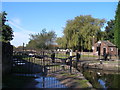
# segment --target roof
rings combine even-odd
[[[104,43],[108,46],[117,46],[115,45],[109,41],[108,40],[106,41],[101,41],[101,43]],[[97,44],[99,44],[98,42]]]
[[[101,41],[104,43],[108,45],[109,46],[117,46],[115,45],[109,41]]]

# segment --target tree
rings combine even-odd
[[[13,49],[17,50],[15,51],[22,51],[23,50],[23,46],[19,46]]]
[[[37,44],[35,40],[30,40],[26,46],[27,49],[36,49],[36,44]]]
[[[60,48],[62,48],[66,49],[67,47],[67,43],[65,42],[67,42],[65,37],[58,37],[56,40],[57,45],[58,44]]]
[[[114,43],[114,28],[115,20],[111,20],[107,22],[107,26],[105,28],[104,36],[104,40],[108,40],[113,43]]]
[[[115,21],[114,34],[114,39],[116,46],[117,44],[119,55],[119,59],[120,57],[120,2],[119,0],[116,12]]]
[[[44,29],[41,31],[42,32],[34,35],[32,34],[29,36],[31,37],[29,42],[27,46],[27,48],[36,49],[34,48],[39,49],[50,49],[52,45],[52,43],[53,45],[56,37],[56,35],[54,31],[52,31],[46,32],[46,29]]]
[[[0,14],[0,27],[1,25],[0,32],[1,32],[0,35],[1,33],[0,40],[1,41],[6,42],[10,42],[13,38],[14,34],[13,36],[13,31],[11,27],[10,26],[5,24],[6,21],[8,21],[6,18],[7,13],[5,11],[1,13]]]
[[[80,49],[83,45],[85,49],[91,50],[92,46],[92,40],[94,35],[96,39],[97,37],[97,33],[101,31],[101,29],[103,26],[105,21],[104,19],[100,19],[94,18],[90,15],[86,15],[84,16],[83,15],[75,17],[73,20],[68,20],[65,27],[63,32],[64,34],[64,36],[62,37],[64,37],[68,48],[76,49]]]

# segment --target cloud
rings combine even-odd
[[[24,42],[26,45],[29,41],[30,36],[28,35],[32,32],[19,31],[21,32],[14,32],[14,38],[11,42],[11,44],[17,47],[18,46],[22,46]]]
[[[20,30],[26,30],[24,29],[18,25],[14,22],[10,20],[7,22],[14,27]]]
[[[20,26],[11,20],[9,20],[8,23],[15,29],[13,35],[14,33],[14,37],[12,41],[11,40],[11,44],[17,47],[18,46],[22,45],[23,43],[27,44],[29,42],[29,38],[30,38],[29,34],[34,34],[36,33],[30,30],[25,29]],[[16,30],[18,31],[15,31]]]
[[[14,32],[14,38],[11,42],[11,44],[17,47],[18,46],[22,46],[23,43],[28,43],[29,39],[29,35],[24,33],[25,32]]]
[[[11,19],[12,22],[18,25],[22,24],[21,23],[21,20],[18,18],[15,18]]]

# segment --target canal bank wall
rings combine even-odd
[[[118,72],[120,72],[120,67],[119,63],[120,63],[119,61],[104,61],[100,62],[99,61],[95,62],[78,62],[78,67],[79,69],[82,68],[97,69],[102,70],[110,70]]]

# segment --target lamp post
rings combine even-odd
[[[94,47],[94,38],[95,36],[93,34],[93,42],[92,43]]]
[[[93,35],[92,45],[93,55],[94,57],[94,37],[96,36]]]
[[[100,61],[100,57],[101,51],[100,53],[101,49],[101,41],[98,41],[99,47],[98,51],[99,59]]]
[[[23,43],[23,53],[24,51],[24,47],[25,43]]]

